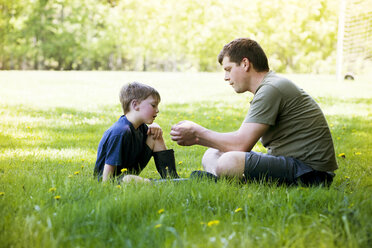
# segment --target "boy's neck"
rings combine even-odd
[[[126,114],[125,115],[128,121],[132,123],[132,124],[135,129],[139,129],[138,128],[142,123],[143,125],[143,122],[137,118],[137,117],[134,112],[130,112]]]

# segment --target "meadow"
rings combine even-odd
[[[370,77],[360,77],[353,81],[336,82],[334,76],[322,75],[286,75],[315,98],[324,111],[332,132],[339,168],[331,188],[311,187],[288,187],[262,182],[250,182],[246,184],[224,180],[217,183],[206,181],[188,181],[177,183],[119,185],[110,183],[99,183],[93,176],[97,145],[103,133],[122,114],[117,94],[124,83],[135,81],[147,83],[158,89],[161,95],[160,112],[156,121],[162,126],[168,148],[174,148],[179,175],[187,179],[192,171],[201,169],[201,159],[206,148],[198,146],[182,147],[171,141],[169,134],[171,126],[184,119],[191,120],[217,131],[226,132],[236,130],[243,120],[253,95],[248,93],[238,95],[223,79],[223,73],[91,72],[72,72],[0,71],[0,247],[372,247],[372,82]],[[140,176],[151,178],[159,178],[152,159]],[[265,152],[265,148],[258,144],[253,150]]]

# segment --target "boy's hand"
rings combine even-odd
[[[157,123],[153,123],[150,125],[148,125],[148,128],[147,135],[152,136],[152,137],[154,140],[158,139],[162,137],[162,133],[163,133],[161,128]]]

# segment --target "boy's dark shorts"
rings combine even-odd
[[[289,157],[279,156],[275,156],[251,151],[246,153],[244,175],[247,180],[270,180],[292,185],[301,184],[307,186],[325,184],[323,185],[328,186],[333,182],[334,173],[317,171],[313,169],[299,160]]]

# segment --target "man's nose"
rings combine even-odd
[[[225,79],[225,81],[229,81],[230,79],[229,75],[227,74],[229,73],[225,73],[224,81]]]

